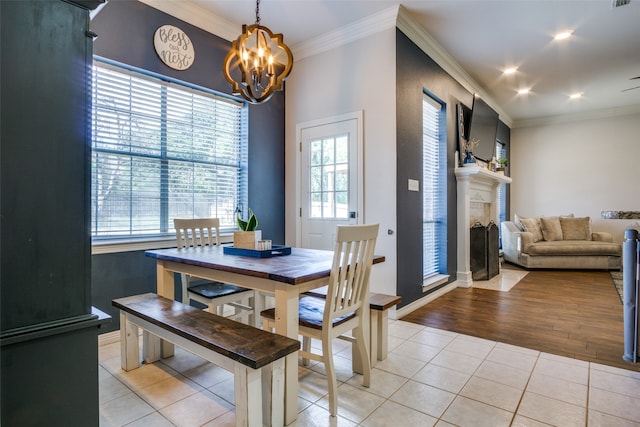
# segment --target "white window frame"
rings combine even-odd
[[[423,183],[422,187],[423,203],[423,292],[434,288],[448,281],[447,268],[447,178],[446,133],[442,130],[446,129],[446,121],[444,104],[431,95],[423,93]]]
[[[498,204],[497,209],[498,227],[499,233],[500,249],[502,248],[501,223],[507,220],[506,213],[506,198],[507,188],[505,183],[501,183],[498,185],[497,192]],[[506,159],[507,157],[506,145],[499,141],[496,141],[496,160]]]
[[[235,228],[234,210],[247,205],[247,168],[248,146],[247,129],[248,109],[246,103],[197,86],[123,66],[114,62],[95,57],[94,79],[97,73],[115,77],[113,82],[107,78],[100,81],[107,92],[120,97],[119,102],[100,106],[95,83],[93,87],[91,210],[91,228],[93,253],[117,252],[175,245],[173,218],[215,216],[221,218],[223,230],[229,232]],[[115,166],[104,163],[105,175],[108,169],[122,182],[120,194],[110,203],[122,203],[130,218],[121,218],[122,224],[128,222],[128,229],[112,230],[100,224],[98,214],[97,160],[100,156],[124,159],[125,172],[120,172],[122,162]],[[134,224],[136,202],[143,202],[137,208],[149,212],[148,206],[158,206],[157,215],[146,215],[152,220],[149,225],[145,223],[137,230]],[[126,187],[126,178],[136,183],[133,164],[150,164],[151,177],[141,178],[139,186]],[[107,123],[107,116],[130,122],[121,127],[110,123],[100,128],[99,123]],[[139,199],[141,185],[152,188],[151,197]],[[144,126],[148,135],[134,135]],[[126,84],[127,79],[133,82],[130,89],[119,86]],[[163,94],[159,99],[151,96],[156,90]],[[140,111],[139,105],[148,105],[149,111]],[[127,90],[136,91],[135,98]],[[129,139],[125,129],[131,129]],[[177,107],[178,101],[187,103]]]

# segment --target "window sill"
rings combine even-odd
[[[446,283],[449,279],[449,275],[438,274],[429,277],[423,280],[422,289],[423,292],[426,292],[442,284]]]
[[[158,237],[156,238],[123,239],[105,240],[92,242],[92,255],[138,251],[176,247],[176,241],[175,237]],[[229,243],[233,241],[233,234],[221,234],[220,239],[220,243]]]

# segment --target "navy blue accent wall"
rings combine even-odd
[[[91,29],[99,35],[94,44],[94,54],[117,62],[230,95],[230,86],[224,78],[222,71],[224,58],[231,46],[230,42],[137,1],[110,1],[91,22]],[[249,125],[248,133],[249,143],[248,161],[249,173],[248,189],[249,205],[258,216],[263,236],[277,243],[284,243],[284,112],[284,92],[277,92],[264,104],[250,105],[248,117]],[[111,306],[111,299],[146,292],[155,292],[155,262],[144,255],[143,251],[93,255],[92,266],[93,305],[113,316],[115,320],[109,325],[110,331],[119,328],[117,314]],[[192,41],[195,52],[195,61],[189,69],[182,71],[174,70],[164,64],[158,57],[153,47],[153,37],[156,29],[163,25],[173,25],[184,31]]]
[[[461,102],[472,106],[473,96],[399,30],[397,30],[396,45],[396,80],[397,160],[397,291],[403,300],[401,307],[424,297],[421,287],[422,281],[422,192],[407,191],[407,179],[418,179],[422,184],[422,99],[425,91],[445,102],[447,146],[447,232],[448,239],[447,256],[447,272],[450,276],[450,282],[455,280],[457,267],[456,251],[457,247],[457,236],[456,221],[457,217],[456,188],[456,181],[454,173],[454,160],[457,147],[456,103]]]

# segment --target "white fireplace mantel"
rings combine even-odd
[[[455,174],[457,182],[457,275],[457,282],[459,287],[471,287],[473,283],[470,267],[470,227],[477,219],[486,226],[491,220],[498,225],[498,188],[500,184],[508,184],[512,182],[512,178],[478,166],[455,167]],[[484,208],[483,218],[479,219],[472,215],[471,203],[481,203]]]

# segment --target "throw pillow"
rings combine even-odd
[[[590,217],[584,217],[570,218],[560,217],[560,223],[562,230],[564,240],[591,240],[591,222]]]
[[[514,213],[514,221],[513,221],[517,228],[521,231],[526,231],[521,221],[522,217],[520,216],[516,213],[515,215]]]
[[[533,241],[535,242],[543,240],[543,237],[539,219],[537,218],[522,218],[521,216],[520,220],[526,231],[532,233],[533,237]]]
[[[544,240],[549,241],[556,241],[563,240],[563,231],[561,227],[560,218],[558,217],[541,217],[540,221],[542,233]]]

